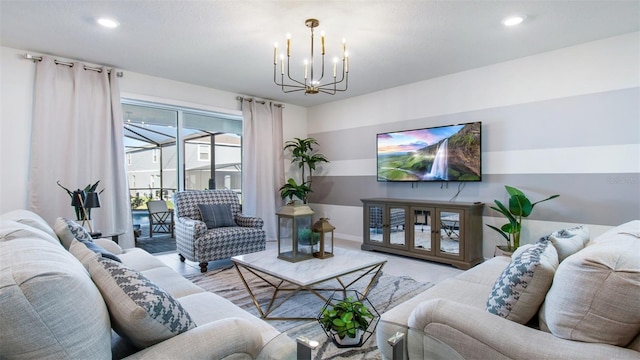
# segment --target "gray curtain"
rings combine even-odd
[[[100,181],[97,191],[104,190],[100,195],[101,207],[92,210],[93,229],[104,234],[120,234],[120,244],[124,247],[133,247],[131,210],[125,172],[121,106],[117,73],[102,67],[102,72],[86,69],[82,63],[73,63],[72,67],[56,64],[52,58],[44,57],[36,66],[34,106],[29,182],[29,208],[39,214],[52,225],[59,216],[76,219],[70,196],[55,183],[59,182],[69,190],[83,189],[88,185]]]
[[[283,142],[282,127],[282,107],[276,106],[270,102],[261,102],[244,99],[242,103],[243,123],[243,213],[260,217],[265,221],[264,227],[268,240],[277,240],[277,218],[275,214],[282,204],[278,189],[284,184]]]

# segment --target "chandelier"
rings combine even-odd
[[[296,80],[291,74],[290,62],[291,58],[291,35],[287,33],[286,63],[285,67],[284,53],[278,56],[278,43],[274,43],[274,83],[282,88],[283,92],[288,93],[292,92],[303,91],[307,94],[312,94],[323,93],[333,95],[337,92],[346,91],[348,86],[348,75],[349,71],[348,56],[346,49],[346,41],[342,39],[342,63],[340,75],[338,72],[338,64],[340,61],[337,57],[333,59],[332,77],[324,83],[321,83],[325,77],[325,39],[324,32],[321,32],[321,66],[318,73],[314,67],[314,30],[319,24],[319,20],[315,19],[307,19],[304,24],[310,28],[311,34],[310,59],[304,59],[304,81]],[[279,69],[280,77],[280,82],[278,82],[278,59],[280,63]],[[338,84],[343,84],[339,89]]]

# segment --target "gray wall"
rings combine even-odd
[[[311,134],[322,146],[322,152],[333,161],[349,160],[375,157],[376,133],[482,120],[482,146],[483,156],[491,152],[563,148],[589,148],[595,146],[612,146],[638,143],[640,131],[639,89],[635,88],[489,109],[334,131]],[[449,200],[462,188],[456,200],[463,201],[492,203],[494,199],[504,200],[505,196],[504,184],[519,187],[534,201],[559,193],[561,198],[539,205],[529,219],[608,225],[613,225],[639,218],[640,174],[601,172],[608,167],[594,158],[591,171],[577,173],[513,174],[494,174],[483,172],[482,183],[391,183],[377,182],[375,174],[366,176],[316,176],[313,181],[314,191],[310,198],[312,203],[352,206],[361,206],[360,198],[369,197],[384,197],[439,200]],[[552,156],[538,160],[551,163],[559,160]],[[484,215],[493,215],[493,211],[486,207]]]
[[[310,108],[308,126],[310,136],[317,139],[330,162],[315,173],[310,201],[317,214],[331,219],[337,237],[357,241],[362,239],[362,198],[379,197],[472,202],[479,201],[485,203],[483,223],[499,226],[505,222],[502,216],[489,208],[495,199],[506,202],[505,184],[520,188],[534,201],[559,193],[559,198],[538,205],[524,225],[523,243],[533,242],[540,237],[560,228],[582,224],[588,225],[594,237],[611,227],[640,217],[640,33],[632,33],[532,56]],[[376,181],[376,133],[464,123],[482,121],[482,181],[475,183],[385,183]],[[494,246],[503,241],[494,231],[484,226],[484,257],[492,256]]]

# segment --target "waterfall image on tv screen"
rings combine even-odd
[[[418,182],[423,181],[481,181],[481,122],[471,123],[377,134],[377,177],[378,181]]]

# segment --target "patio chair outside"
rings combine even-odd
[[[169,233],[173,239],[174,236],[174,215],[173,211],[168,209],[166,201],[162,200],[154,200],[147,203],[149,215],[149,235],[152,239],[154,233]]]

